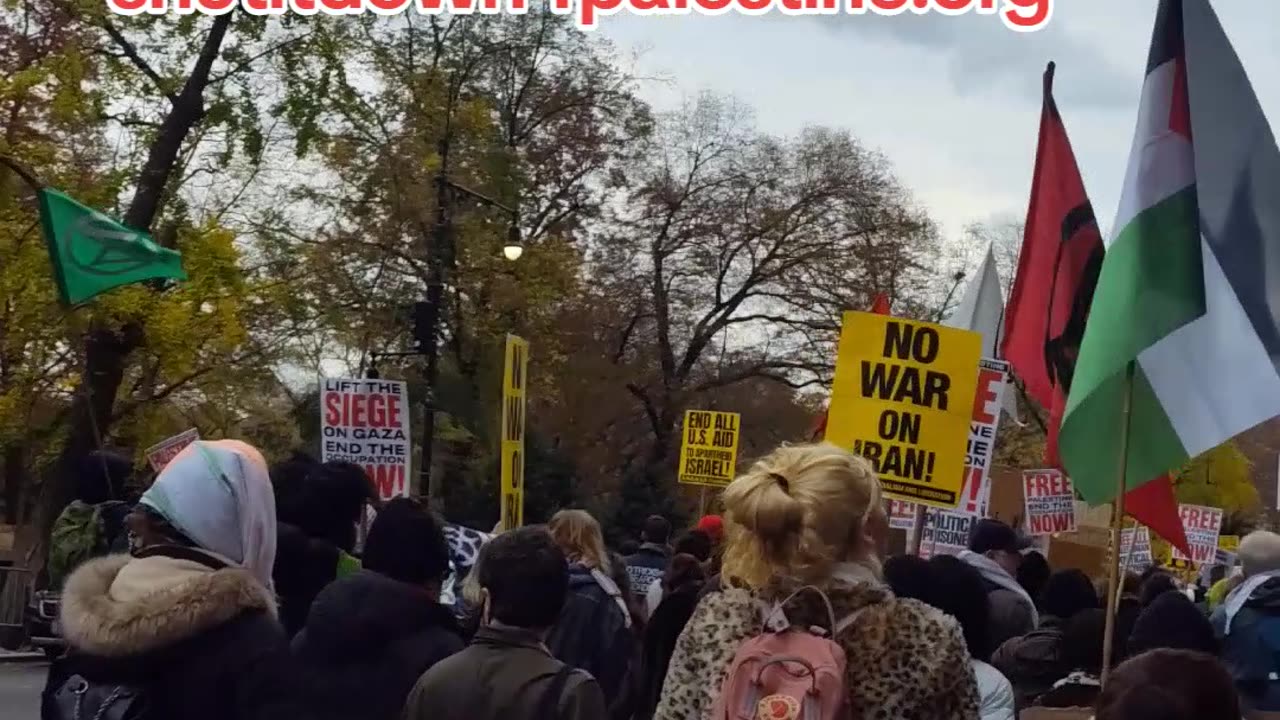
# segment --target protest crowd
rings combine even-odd
[[[0,592],[35,607],[50,664],[40,700],[42,720],[1263,720],[1280,717],[1280,534],[1265,529],[1254,475],[1235,508],[1177,486],[1195,463],[1280,414],[1280,314],[1272,290],[1280,273],[1280,155],[1249,82],[1207,0],[1160,0],[1116,237],[1105,245],[1052,93],[1054,63],[1048,64],[1029,212],[1006,304],[992,247],[955,305],[963,271],[936,311],[911,302],[895,316],[889,294],[874,287],[879,259],[853,283],[806,264],[794,282],[724,291],[725,278],[758,273],[733,264],[737,255],[773,256],[794,239],[802,248],[782,265],[819,262],[803,246],[804,226],[825,221],[831,234],[862,244],[853,214],[884,222],[898,212],[763,210],[742,225],[789,226],[766,250],[732,240],[723,252],[688,249],[691,265],[668,276],[655,260],[654,288],[717,268],[716,309],[696,321],[673,320],[641,300],[612,362],[623,363],[634,326],[652,316],[668,354],[672,334],[694,333],[688,353],[663,355],[662,407],[628,381],[656,433],[644,467],[605,431],[590,441],[634,482],[545,492],[549,482],[577,485],[574,473],[528,459],[593,424],[577,417],[550,441],[526,443],[530,343],[502,316],[503,348],[500,397],[481,388],[495,343],[477,339],[471,376],[440,375],[442,291],[490,300],[445,275],[453,250],[422,276],[430,300],[402,308],[415,324],[416,351],[372,351],[352,377],[318,377],[316,433],[279,436],[202,423],[142,453],[115,455],[96,418],[109,421],[125,361],[157,327],[130,333],[95,319],[84,348],[83,393],[66,394],[73,431],[51,467],[29,504],[24,563]],[[188,278],[181,253],[48,186],[0,155],[32,188],[61,303],[72,308],[125,285],[148,297]],[[803,366],[787,355],[762,365],[729,344],[737,311],[793,325],[822,356],[817,393],[796,404],[805,420],[823,403],[815,430],[803,438],[760,406],[722,404],[701,392],[752,378],[803,390],[780,373]],[[503,257],[521,257],[520,210],[450,181],[441,140],[436,203],[463,196],[512,215]],[[440,473],[435,447],[459,436],[493,451],[470,484]],[[1036,459],[997,463],[1002,416],[1021,426],[1019,406],[1037,419]],[[410,381],[381,376],[378,359],[425,355],[420,437],[410,432]],[[846,174],[820,150],[801,148],[795,193],[836,197],[807,176]],[[464,393],[485,433],[436,419],[443,389]],[[750,179],[728,160],[721,185],[743,187],[747,206],[791,183]],[[721,233],[734,216],[709,213],[695,220],[663,220],[661,234]],[[868,313],[822,297],[827,285],[852,285]],[[835,309],[811,323],[773,315],[810,304]],[[1110,518],[1086,544],[1080,518],[1104,507]],[[170,98],[185,115],[204,116],[199,91]],[[131,382],[155,404],[168,397],[146,373]],[[667,213],[670,193],[648,187],[619,206],[646,198]],[[723,330],[714,383],[701,352]],[[1018,509],[996,508],[995,491],[1020,490]],[[432,243],[452,236],[442,204]],[[461,487],[488,503],[460,512]],[[772,142],[751,165],[779,165]],[[503,119],[512,134],[525,122],[514,108]],[[116,368],[107,398],[92,386]],[[356,108],[354,84],[332,90]],[[744,424],[770,431],[744,442]],[[703,133],[701,122],[672,135]]]
[[[1048,708],[1087,708],[1100,719],[1239,719],[1245,711],[1280,711],[1280,671],[1273,645],[1280,629],[1280,536],[1259,530],[1241,541],[1239,569],[1209,588],[1190,586],[1157,567],[1124,577],[1111,652],[1115,670],[1102,689],[1106,592],[1079,569],[1052,569],[1022,534],[996,519],[975,522],[967,549],[956,555],[884,555],[888,521],[878,479],[869,462],[830,444],[786,445],[756,461],[723,492],[723,512],[677,532],[663,516],[650,517],[625,557],[606,546],[600,523],[584,510],[562,509],[546,524],[485,533],[478,555],[467,559],[455,542],[457,532],[417,499],[381,501],[358,467],[295,455],[269,469],[259,450],[237,441],[195,441],[173,459],[139,498],[124,498],[128,479],[99,461],[86,467],[81,495],[91,502],[132,507],[112,531],[117,552],[86,558],[67,550],[61,620],[69,652],[51,667],[43,702],[44,718],[70,718],[114,692],[119,717],[262,718],[702,720],[708,718],[913,718],[947,720],[1009,720]],[[811,674],[765,673],[783,661],[801,663]],[[375,518],[360,537],[366,507]]]

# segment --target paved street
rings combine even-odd
[[[41,662],[31,663],[0,663],[0,720],[37,720],[39,716],[39,697],[44,685],[48,664]]]

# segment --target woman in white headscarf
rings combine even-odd
[[[258,450],[238,441],[195,442],[166,466],[129,518],[131,554],[104,557],[84,564],[71,574],[64,589],[60,625],[71,652],[51,670],[44,698],[44,718],[132,717],[124,707],[130,703],[146,703],[148,717],[180,717],[187,720],[300,717],[292,663],[270,586],[275,552],[275,506],[266,464]]]

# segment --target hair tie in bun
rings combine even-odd
[[[775,472],[771,472],[769,475],[779,486],[784,492],[789,494],[790,489],[789,486],[789,482],[785,476]]]

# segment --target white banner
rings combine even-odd
[[[1188,560],[1197,565],[1209,565],[1214,564],[1217,551],[1223,516],[1223,511],[1218,508],[1179,504],[1179,511],[1192,555],[1189,559],[1174,547],[1171,555],[1176,559]]]
[[[1029,534],[1035,536],[1071,532],[1075,532],[1077,528],[1075,496],[1071,479],[1055,469],[1025,470],[1023,475],[1026,524]]]
[[[919,550],[920,557],[927,558],[937,555],[955,555],[966,549],[973,524],[979,518],[974,515],[961,512],[930,509],[927,513]]]
[[[979,375],[966,454],[965,476],[961,501],[956,511],[980,517],[987,517],[991,490],[989,476],[1003,401],[1008,382],[1008,364],[1003,361],[983,358],[979,364]]]
[[[1142,572],[1154,564],[1149,529],[1143,525],[1138,527],[1123,529],[1121,533],[1121,563],[1127,563],[1127,570],[1138,573]]]
[[[412,448],[409,421],[408,392],[405,382],[368,379],[326,378],[321,380],[321,409],[322,461],[347,461],[363,467],[375,485],[381,500],[410,495],[410,457]]]

